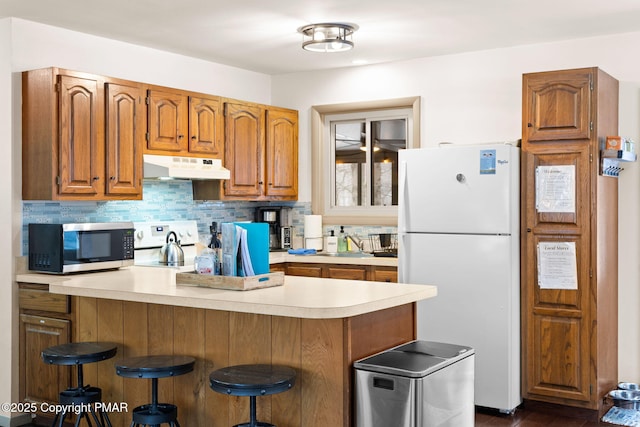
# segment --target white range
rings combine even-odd
[[[170,221],[134,222],[135,233],[134,248],[134,257],[135,265],[157,267],[174,268],[184,271],[189,271],[194,269],[194,260],[197,250],[196,245],[199,241],[197,222],[193,220],[188,220],[184,221]],[[167,234],[174,231],[183,250],[185,265],[180,267],[173,267],[162,264],[161,248],[167,243]]]

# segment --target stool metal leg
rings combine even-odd
[[[63,427],[65,418],[66,418],[67,414],[66,412],[62,412],[61,417],[60,416],[58,427]]]
[[[256,396],[250,396],[250,427],[255,427],[257,426],[256,407]]]

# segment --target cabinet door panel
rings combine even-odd
[[[327,277],[334,279],[361,280],[367,280],[367,271],[366,267],[362,266],[356,267],[350,267],[338,265],[328,265],[327,268]]]
[[[60,139],[59,170],[59,193],[64,195],[87,194],[98,194],[102,181],[102,174],[101,154],[99,145],[101,133],[97,115],[98,92],[97,81],[93,80],[62,75],[59,78],[59,119]]]
[[[20,399],[28,401],[58,403],[59,392],[70,386],[70,367],[62,366],[45,364],[41,358],[41,352],[47,347],[64,344],[70,342],[70,321],[22,314],[20,318],[20,363]]]
[[[565,234],[569,229],[574,233],[579,233],[588,228],[590,219],[589,208],[591,182],[590,173],[589,149],[585,146],[578,149],[570,149],[563,151],[539,153],[523,152],[523,170],[528,178],[521,183],[525,199],[526,207],[531,214],[527,217],[527,228],[561,229]],[[574,170],[575,181],[572,187],[567,186],[563,189],[565,194],[558,197],[574,199],[575,210],[569,212],[547,212],[543,209],[538,208],[536,177],[539,168],[552,168],[556,166],[571,166]],[[558,184],[556,188],[562,188],[562,184]]]
[[[589,139],[591,135],[591,73],[586,72],[564,73],[554,78],[554,73],[542,73],[538,75],[524,75],[524,98],[528,113],[523,130],[528,141],[544,141],[578,139]]]
[[[220,104],[217,98],[212,98],[190,97],[189,102],[189,128],[190,132],[189,143],[189,152],[206,154],[211,157],[220,158],[223,156],[223,145],[222,138],[224,137],[223,124],[223,118],[220,109]]]
[[[263,182],[262,178],[263,170],[263,157],[262,153],[264,145],[263,133],[264,125],[264,109],[254,106],[226,103],[225,108],[225,166],[231,170],[230,180],[225,182],[225,196],[244,196],[257,197],[262,194]]]
[[[528,369],[531,387],[528,391],[537,394],[584,401],[589,401],[590,372],[588,368],[590,360],[589,339],[588,333],[583,326],[584,320],[579,318],[546,316],[539,316],[533,325],[535,338],[534,343],[536,355],[535,360],[536,364]]]
[[[378,281],[396,283],[398,282],[398,277],[397,268],[391,267],[374,267],[373,274],[373,279],[371,280]]]
[[[298,116],[296,111],[267,110],[266,125],[267,130],[266,139],[266,177],[267,185],[265,190],[266,196],[276,196],[297,199],[298,189]]]
[[[129,86],[111,83],[106,83],[106,145],[107,149],[106,158],[108,179],[107,188],[107,194],[122,194],[126,195],[135,194],[142,195],[142,149],[144,142],[144,113],[142,100],[144,93],[142,89],[136,85]]]
[[[319,277],[317,278],[323,277],[322,270],[322,266],[318,265],[319,266],[302,265],[290,264],[287,266],[286,273],[288,275],[298,276],[313,277]]]
[[[148,130],[149,134],[147,144],[148,150],[156,150],[176,152],[187,151],[188,145],[185,135],[187,123],[187,116],[188,112],[187,105],[187,96],[178,92],[174,92],[154,90],[148,90]]]

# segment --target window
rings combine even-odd
[[[314,161],[312,210],[323,215],[325,224],[397,224],[398,186],[398,150],[417,147],[417,128],[414,118],[417,113],[417,98],[401,100],[384,102],[377,108],[371,104],[342,105],[331,108],[314,108],[313,156]]]

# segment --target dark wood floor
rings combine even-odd
[[[518,407],[513,415],[502,414],[497,411],[486,409],[478,409],[476,412],[475,427],[492,427],[496,426],[503,427],[586,427],[606,426],[613,427],[612,424],[595,421],[591,421],[583,418],[562,415],[540,408],[529,408],[525,405]]]
[[[479,408],[476,412],[475,423],[475,427],[580,427],[590,427],[605,426],[614,427],[610,424],[594,421],[589,421],[582,418],[559,415],[547,410],[543,408],[528,408],[524,405],[516,409],[513,415],[502,414],[497,411],[493,410]],[[39,427],[48,426],[49,424],[37,423],[39,424],[30,424],[20,427]]]

